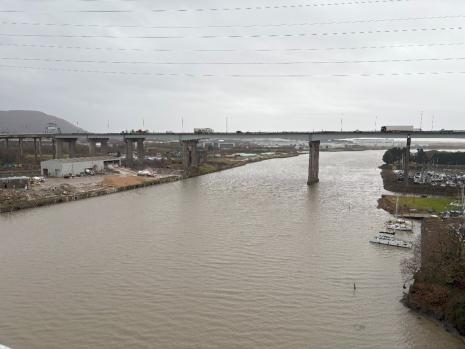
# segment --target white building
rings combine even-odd
[[[101,157],[68,158],[70,159],[54,159],[41,162],[41,172],[43,176],[55,177],[74,176],[84,174],[86,170],[91,170],[97,173],[102,173],[110,166],[116,165],[121,166],[121,158],[99,156]]]

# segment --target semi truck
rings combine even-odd
[[[388,133],[405,132],[409,132],[420,131],[420,129],[415,129],[414,126],[384,126],[382,127],[381,128],[381,132],[384,133]]]

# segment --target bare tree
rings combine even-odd
[[[413,255],[409,257],[403,258],[400,264],[401,266],[401,272],[404,283],[412,281],[417,273],[420,271],[421,265],[421,237],[419,236],[413,242]]]

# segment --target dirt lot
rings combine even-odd
[[[130,186],[137,185],[144,183],[147,180],[143,177],[127,176],[107,176],[102,180],[102,185],[105,186],[117,188],[121,188]]]

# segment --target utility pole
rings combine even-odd
[[[226,126],[226,133],[228,133],[228,117],[225,118]]]
[[[422,129],[423,115],[423,111],[421,111],[420,122],[420,132]]]
[[[182,133],[184,132],[184,120],[182,117],[181,119]]]
[[[432,119],[432,126],[431,131],[435,130],[434,129],[434,121],[435,117],[433,114]]]
[[[378,129],[377,125],[378,117],[378,116],[376,116],[375,121],[375,133]]]
[[[343,121],[342,117],[340,121],[341,125],[341,134],[343,131]]]

